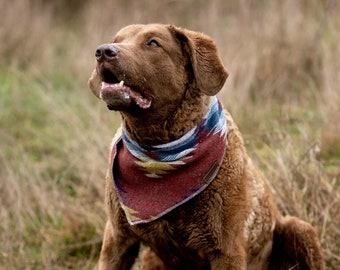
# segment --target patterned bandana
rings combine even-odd
[[[165,144],[154,146],[141,146],[130,139],[124,131],[119,130],[114,138],[112,143],[111,162],[114,185],[119,197],[120,203],[125,212],[127,219],[131,225],[150,222],[164,215],[197,195],[209,185],[216,175],[222,162],[226,146],[226,138],[227,130],[226,117],[221,104],[216,97],[212,97],[209,110],[202,122],[179,139]]]

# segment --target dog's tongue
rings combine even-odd
[[[113,83],[102,82],[100,94],[100,98],[106,102],[109,108],[115,109],[115,107],[126,106],[132,106],[135,102],[135,104],[142,109],[148,109],[151,105],[151,99],[143,97],[142,95],[134,91],[129,87],[124,85],[123,81],[119,82],[121,83],[117,83],[111,84]]]

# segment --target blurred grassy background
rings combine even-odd
[[[329,269],[339,269],[340,261],[340,120],[340,3],[336,0],[298,0],[274,1],[174,0],[151,1],[147,0],[98,0],[51,1],[43,0],[12,1],[0,0],[0,269],[94,269],[98,258],[105,219],[103,202],[104,176],[110,139],[119,123],[119,115],[110,111],[91,94],[87,86],[87,79],[95,65],[94,50],[101,43],[109,42],[116,31],[127,24],[156,22],[169,23],[207,33],[216,40],[230,76],[220,96],[243,132],[250,156],[259,164],[269,181],[281,210],[285,213],[296,215],[311,222],[318,231]]]

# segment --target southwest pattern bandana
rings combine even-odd
[[[216,97],[212,97],[209,110],[202,122],[179,139],[172,142],[156,146],[140,146],[129,138],[124,130],[119,130],[112,142],[111,165],[114,184],[122,207],[128,220],[131,225],[150,222],[164,215],[197,195],[209,185],[216,175],[222,162],[226,146],[226,138],[227,130],[226,117],[221,104]]]

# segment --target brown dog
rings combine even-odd
[[[228,75],[218,55],[216,47],[212,39],[202,34],[168,25],[131,25],[119,31],[111,44],[101,45],[96,52],[97,66],[88,82],[95,95],[105,101],[109,109],[120,111],[122,118],[122,130],[114,139],[106,182],[106,200],[108,217],[98,269],[130,269],[138,255],[140,243],[147,245],[142,261],[142,269],[325,269],[322,253],[315,231],[309,224],[293,217],[282,217],[273,203],[270,191],[263,177],[247,156],[241,135],[229,114],[223,110],[215,96],[222,87]]]

